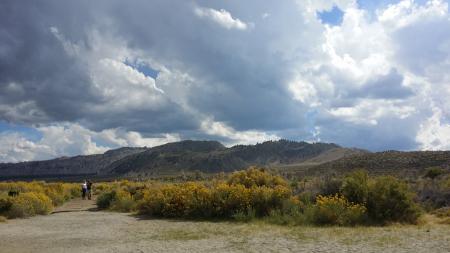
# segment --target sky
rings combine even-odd
[[[0,4],[0,163],[48,159],[65,156],[93,154],[124,146],[153,146],[186,139],[220,141],[226,145],[251,144],[280,139],[314,142],[332,142],[347,147],[357,147],[373,151],[390,150],[450,150],[450,16],[447,1],[439,0],[402,1],[308,0],[262,1],[129,0],[68,1],[56,0],[29,1],[3,0]]]

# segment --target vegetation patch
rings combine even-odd
[[[10,218],[21,218],[39,215],[50,214],[54,207],[62,204],[69,199],[80,196],[80,188],[77,184],[61,183],[49,183],[35,181],[31,182],[0,182],[0,215]]]
[[[290,183],[285,179],[264,169],[252,167],[247,170],[235,172],[228,176],[204,182],[200,181],[193,181],[181,183],[138,182],[123,181],[101,186],[104,190],[97,199],[98,208],[127,212],[133,212],[154,217],[193,219],[230,219],[241,222],[250,222],[256,219],[262,219],[270,223],[280,225],[326,225],[349,226],[372,224],[385,224],[394,222],[409,223],[416,223],[421,213],[419,206],[415,201],[415,196],[406,183],[394,177],[369,177],[366,171],[361,170],[353,172],[342,178],[328,179],[323,181],[309,180],[309,187],[306,180],[295,183]]]
[[[272,224],[293,226],[298,225],[324,225],[347,226],[398,223],[416,223],[422,212],[418,201],[422,193],[415,194],[412,190],[412,186],[422,186],[416,182],[407,182],[391,176],[370,177],[366,171],[360,170],[352,172],[342,177],[311,178],[295,179],[289,181],[272,171],[256,167],[252,167],[246,170],[235,172],[227,176],[222,174],[207,181],[191,181],[175,183],[152,181],[135,182],[126,180],[107,183],[96,183],[94,193],[99,194],[96,201],[98,208],[122,212],[132,212],[153,217],[201,220],[232,220],[242,222],[251,222],[255,220],[262,220]],[[26,217],[50,213],[53,208],[72,198],[80,196],[80,186],[75,184],[35,182],[8,182],[0,183],[0,215],[10,218]],[[437,188],[447,190],[450,185],[448,176],[442,175],[434,178],[420,178],[421,182],[433,180]],[[449,209],[444,208],[434,211],[435,216],[444,216]]]

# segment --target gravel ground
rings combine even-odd
[[[26,219],[9,220],[5,223],[0,223],[0,252],[5,253],[28,252],[163,252],[385,252],[440,252],[450,252],[450,225],[427,224],[420,226],[358,227],[348,228],[330,227],[326,228],[308,227],[285,227],[266,224],[261,222],[248,224],[227,222],[199,222],[145,219],[128,214],[120,213],[95,211],[95,206],[92,201],[75,200],[56,210],[54,214]]]

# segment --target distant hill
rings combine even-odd
[[[111,171],[115,174],[137,173],[158,174],[164,174],[183,170],[190,171],[197,170],[205,172],[228,172],[246,168],[252,165],[257,165],[264,166],[278,164],[286,164],[299,163],[316,157],[332,149],[345,149],[335,144],[298,142],[283,140],[278,141],[270,141],[254,145],[239,145],[227,148],[215,141],[186,141],[168,144],[153,148],[140,153],[128,156],[118,161],[111,165]]]
[[[276,166],[306,163],[319,164],[364,151],[344,148],[335,144],[298,142],[285,140],[270,141],[254,145],[239,145],[228,148],[216,141],[186,141],[170,143],[152,148],[122,148],[108,151],[104,154],[83,156],[67,157],[44,161],[38,161],[15,163],[6,163],[0,164],[0,178],[27,177],[54,177],[77,176],[85,175],[102,177],[132,175],[138,174],[143,175],[159,175],[179,173],[181,171],[192,171],[197,170],[205,172],[227,172],[246,168],[251,165],[270,166]]]
[[[35,161],[15,163],[0,163],[0,179],[15,178],[35,178],[58,177],[62,177],[88,175],[107,174],[109,166],[114,162],[130,155],[144,151],[147,148],[130,148],[126,147],[108,151],[103,154],[69,157],[63,157],[55,159],[42,161]]]
[[[450,170],[450,151],[414,151],[410,152],[390,151],[384,151],[386,152],[368,153],[363,153],[345,157],[317,165],[309,168],[303,172],[303,174],[310,175],[320,175],[332,173],[337,174],[344,174],[352,170],[359,169],[364,169],[375,175],[387,175],[416,176],[423,175],[426,169],[430,167],[438,166],[444,169]]]
[[[82,177],[103,178],[112,178],[137,175],[148,176],[175,175],[181,172],[198,171],[211,173],[220,172],[229,172],[246,168],[253,165],[275,168],[301,176],[308,176],[334,174],[341,175],[356,169],[367,169],[371,174],[382,175],[389,174],[405,176],[411,176],[423,175],[426,168],[437,166],[450,170],[450,151],[417,151],[411,152],[389,151],[373,153],[360,149],[346,148],[330,143],[312,143],[283,140],[265,142],[254,145],[239,145],[228,148],[216,141],[198,141],[186,140],[149,148],[136,148],[126,147],[108,151],[103,154],[69,157],[64,157],[50,160],[15,163],[0,163],[0,179],[26,178],[78,178]]]

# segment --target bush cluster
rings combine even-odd
[[[282,186],[287,187],[288,183],[281,177],[277,175],[273,175],[269,173],[264,169],[255,167],[250,167],[249,169],[235,172],[231,174],[230,178],[227,181],[228,184],[233,185],[242,185],[247,188],[256,187],[260,187],[264,186],[272,188],[276,186]]]
[[[395,222],[416,223],[421,212],[419,207],[414,200],[415,195],[409,190],[407,184],[392,176],[383,176],[370,179],[365,171],[355,171],[347,176],[344,180],[341,192],[345,198],[354,203],[365,206],[369,217],[372,222],[381,223]]]
[[[369,215],[372,220],[379,223],[394,222],[416,223],[421,212],[418,205],[413,201],[414,194],[408,190],[407,184],[391,176],[387,176],[383,177],[379,177],[370,185],[367,204]]]
[[[330,225],[354,225],[364,223],[366,220],[366,215],[367,211],[366,207],[360,204],[355,204],[350,202],[343,196],[337,194],[333,196],[318,196],[314,208],[313,219],[315,224]]]
[[[35,181],[33,182],[0,182],[0,215],[10,218],[19,218],[50,213],[54,207],[62,204],[69,199],[80,196],[80,188],[77,184],[61,183],[48,183]]]
[[[450,175],[446,175],[431,179],[432,178],[426,178],[422,179],[415,183],[414,187],[417,188],[418,198],[425,208],[425,209],[430,211],[432,210],[450,206]]]
[[[52,201],[48,196],[42,193],[34,192],[28,192],[21,194],[17,197],[8,199],[11,201],[11,205],[9,209],[6,213],[8,218],[20,218],[33,216],[38,214],[43,215],[50,213],[53,209]]]
[[[121,211],[136,211],[141,214],[157,217],[202,219],[207,218],[233,218],[240,221],[247,221],[257,217],[264,217],[271,222],[279,224],[297,224],[340,225],[350,226],[359,224],[399,222],[412,223],[416,222],[420,214],[418,206],[414,201],[414,196],[408,188],[407,184],[393,177],[382,177],[370,178],[366,171],[355,171],[343,178],[330,178],[324,181],[311,181],[312,185],[318,185],[318,192],[310,188],[303,181],[303,191],[293,194],[294,190],[287,181],[262,169],[252,168],[233,173],[228,177],[206,182],[164,183],[147,182],[143,183],[124,181],[106,184],[101,187],[103,191],[96,200],[99,208]]]
[[[125,180],[111,183],[98,183],[94,192],[98,194],[97,203],[99,208],[126,212],[135,211],[139,213],[156,217],[195,219],[215,218],[224,219],[235,219],[239,221],[247,221],[257,217],[263,217],[271,222],[279,224],[308,224],[348,226],[367,223],[385,223],[394,222],[415,223],[421,212],[415,201],[415,196],[409,189],[406,183],[394,177],[369,177],[366,171],[355,171],[342,178],[330,178],[321,181],[317,179],[292,183],[263,169],[253,167],[246,170],[233,173],[227,178],[223,176],[214,180],[203,182],[166,183],[149,181],[145,182],[133,182]],[[0,215],[10,218],[23,217],[49,213],[53,208],[72,198],[81,196],[79,184],[34,182],[19,182],[9,183],[0,183]],[[450,181],[448,177],[440,176],[439,182],[436,178],[422,180],[434,180],[434,185],[440,189],[450,189]]]
[[[110,209],[116,211],[128,212],[136,210],[136,206],[137,204],[136,200],[131,193],[122,189],[118,188],[119,189],[114,189],[107,191],[102,192],[97,198],[96,203],[99,209]]]
[[[280,208],[284,200],[288,199],[291,195],[290,189],[286,186],[276,185],[272,187],[251,185],[250,184],[244,185],[233,182],[218,182],[210,187],[200,183],[189,182],[180,184],[170,184],[157,188],[148,189],[144,192],[144,196],[137,206],[140,213],[161,217],[184,218],[229,218],[234,216],[245,215],[263,216],[269,214],[271,210]]]

